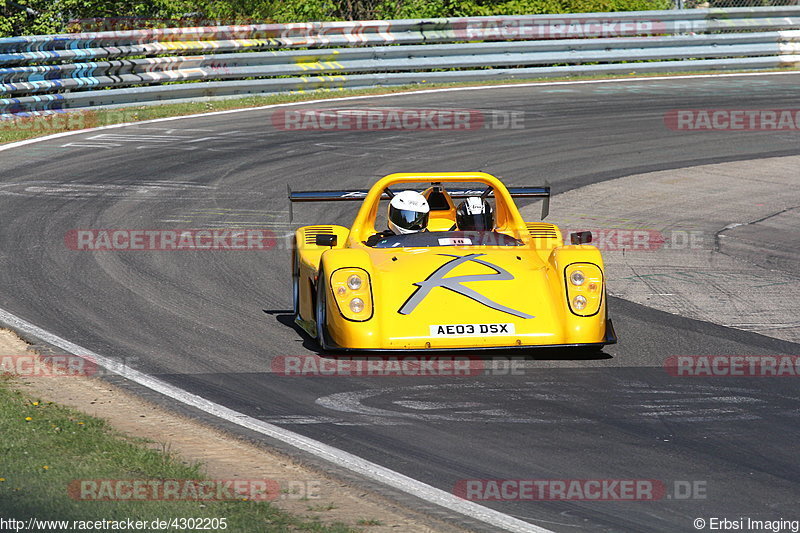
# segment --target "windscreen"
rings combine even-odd
[[[403,235],[391,235],[378,240],[373,246],[377,248],[422,247],[463,246],[522,246],[522,242],[507,235],[491,231],[472,231],[468,232],[460,231],[436,231],[432,232],[421,232]]]

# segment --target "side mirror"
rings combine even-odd
[[[592,242],[592,235],[591,231],[582,231],[580,232],[571,233],[570,235],[571,245],[587,244]]]
[[[315,237],[315,244],[318,246],[326,246],[333,247],[337,245],[338,240],[337,235],[333,234],[317,234]]]

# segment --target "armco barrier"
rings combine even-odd
[[[800,65],[800,6],[782,7],[494,17],[448,19],[310,23],[133,30],[0,39],[0,98],[0,114],[5,115],[216,96],[436,82],[490,80],[605,73],[691,71],[772,68]],[[178,81],[199,81],[204,83],[160,84]]]

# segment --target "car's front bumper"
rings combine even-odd
[[[333,350],[347,352],[388,352],[393,353],[410,351],[417,352],[429,352],[456,351],[460,352],[473,351],[503,350],[510,349],[518,350],[535,349],[578,348],[602,348],[603,346],[617,343],[617,338],[612,321],[608,318],[605,325],[605,336],[597,342],[571,343],[552,343],[520,344],[513,342],[506,344],[475,344],[468,346],[445,346],[437,345],[430,341],[430,346],[420,345],[420,341],[413,343],[398,343],[394,346],[368,347],[347,347],[333,343],[329,348]]]

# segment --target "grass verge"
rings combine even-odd
[[[115,520],[139,520],[144,521],[182,519],[226,519],[226,532],[270,532],[303,531],[333,533],[357,531],[343,524],[322,524],[318,517],[306,518],[290,514],[265,501],[236,500],[224,501],[85,501],[67,489],[77,480],[203,480],[199,464],[186,464],[169,452],[153,449],[142,439],[127,437],[107,425],[104,421],[65,407],[31,398],[16,389],[12,378],[2,374],[0,379],[0,517],[6,519],[27,520],[31,519],[68,521],[70,526],[51,530],[66,531],[77,530],[72,521]],[[182,528],[166,528],[165,531],[178,531]]]
[[[539,82],[606,80],[655,77],[712,74],[716,72],[692,72],[660,73],[632,73],[624,76],[607,76],[599,75],[550,78],[536,78],[513,80],[490,80],[483,82],[444,83],[436,84],[421,84],[353,90],[323,90],[286,94],[254,95],[238,98],[193,102],[135,106],[112,109],[89,110],[10,120],[0,120],[0,144],[24,140],[41,136],[93,127],[226,110],[257,107],[266,105],[304,101],[325,98],[333,99],[353,96],[402,93],[441,88],[482,86]],[[759,72],[773,72],[792,71],[793,69],[760,70]],[[725,71],[716,73],[733,74],[749,71]]]

